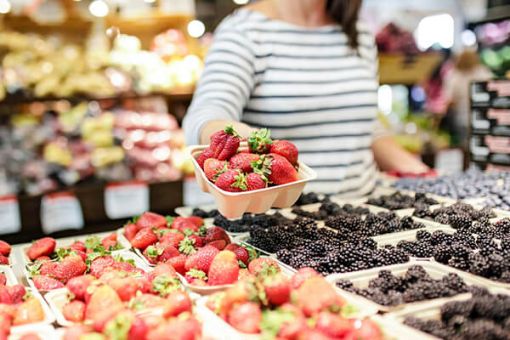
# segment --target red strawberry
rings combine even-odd
[[[127,340],[146,340],[146,337],[149,330],[149,328],[145,322],[141,317],[137,316],[135,316],[131,323],[131,326],[128,333],[128,337]]]
[[[263,282],[264,290],[267,297],[269,303],[273,305],[278,306],[283,304],[289,302],[291,290],[290,281],[287,277],[280,273],[273,276],[266,277]]]
[[[114,278],[108,282],[108,285],[115,290],[119,298],[123,301],[129,301],[136,296],[136,293],[142,288],[137,280],[133,277],[127,277],[119,278]]]
[[[248,266],[250,273],[256,276],[262,276],[262,277],[275,275],[281,271],[281,270],[277,263],[274,259],[266,257],[260,257],[262,258],[257,258],[251,261]]]
[[[302,268],[300,268],[297,273],[292,276],[291,281],[291,285],[293,289],[298,289],[304,281],[306,281],[308,278],[316,276],[320,276],[320,274],[312,268],[306,267]]]
[[[64,305],[62,312],[66,320],[73,322],[81,322],[84,320],[85,316],[85,310],[86,306],[84,302],[78,300],[74,300]]]
[[[82,241],[76,241],[70,246],[69,247],[70,249],[76,251],[82,252],[86,252],[87,250],[86,246],[85,245]]]
[[[182,320],[175,318],[163,323],[159,324],[148,332],[147,337],[148,340],[168,340],[170,334],[172,339],[177,339],[190,340],[201,339],[201,326],[199,322],[194,318],[190,318],[186,320]]]
[[[9,261],[8,257],[4,256],[5,255],[0,255],[0,265],[9,265]]]
[[[87,266],[81,257],[75,255],[71,255],[66,257],[60,262],[55,267],[53,271],[52,276],[56,279],[64,283],[66,283],[70,279],[77,276],[84,274],[87,269]]]
[[[101,331],[107,321],[118,312],[123,309],[123,303],[113,288],[107,285],[103,285],[96,288],[92,294],[85,310],[85,319],[94,321],[94,327],[97,331]]]
[[[166,298],[168,305],[165,309],[164,314],[165,317],[174,317],[184,312],[192,312],[192,302],[190,298],[186,292],[182,290],[175,290],[169,294]]]
[[[215,182],[219,175],[221,175],[223,172],[227,170],[227,162],[225,161],[221,161],[214,158],[208,158],[204,163],[204,172],[206,176],[210,181]]]
[[[111,256],[102,256],[93,260],[91,264],[89,270],[90,274],[98,278],[104,273],[106,269],[111,268],[113,268],[115,264],[115,259]]]
[[[232,126],[227,126],[224,130],[218,131],[213,134],[210,138],[210,144],[209,148],[213,151],[214,156],[213,157],[219,160],[227,160],[237,153],[240,143],[240,138],[239,136]]]
[[[187,229],[191,230],[193,232],[198,232],[199,228],[200,227],[195,224],[196,222],[190,218],[178,216],[173,219],[171,226],[172,229],[175,229],[183,233],[185,233]]]
[[[19,340],[41,340],[41,336],[40,338],[39,335],[35,333],[25,333],[19,337]]]
[[[225,250],[229,250],[235,253],[238,261],[241,261],[247,267],[250,261],[250,253],[246,248],[234,243],[230,243],[232,244],[228,244],[225,248]],[[252,253],[252,257],[257,255]]]
[[[23,285],[17,284],[15,285],[6,287],[9,294],[11,298],[12,303],[15,304],[22,303],[23,301],[23,297],[25,296],[26,292],[25,288]]]
[[[50,277],[43,275],[37,275],[33,277],[32,277],[35,287],[39,290],[43,291],[47,291],[64,287],[63,283]]]
[[[136,222],[136,224],[139,228],[143,229],[144,228],[155,228],[167,226],[167,221],[165,217],[161,215],[155,213],[149,212],[145,212],[140,216]]]
[[[204,225],[204,221],[203,218],[196,216],[188,216],[187,219],[192,222],[195,226],[200,227]]]
[[[343,338],[353,330],[352,326],[349,320],[341,317],[342,316],[327,312],[321,312],[318,317],[316,323],[316,329],[320,331],[324,334],[333,338]]]
[[[321,276],[316,276],[308,279],[296,290],[296,305],[303,311],[306,316],[312,316],[324,310],[331,310],[331,308],[340,308],[345,303],[336,293],[334,288]]]
[[[0,313],[0,339],[4,339],[7,340],[8,338],[8,334],[10,333],[10,329],[12,325],[12,315],[5,313]]]
[[[49,261],[52,259],[48,256],[42,256],[38,257],[35,261],[35,262],[40,261],[38,262]]]
[[[285,304],[280,307],[272,312],[273,313],[283,314],[284,321],[280,328],[278,334],[278,338],[287,339],[298,339],[300,334],[308,328],[306,321],[306,319],[301,311],[296,307],[290,304]]]
[[[156,277],[161,276],[165,276],[171,278],[176,278],[177,276],[175,268],[169,263],[161,263],[154,267],[154,268],[149,274],[149,280],[152,282]]]
[[[298,150],[296,146],[292,142],[285,140],[275,140],[271,145],[270,149],[270,153],[277,154],[282,156],[286,158],[292,165],[296,166],[298,159]]]
[[[0,240],[0,254],[7,257],[9,256],[11,251],[11,247],[10,244],[2,240]]]
[[[161,254],[162,254],[163,250],[158,244],[154,245],[151,245],[146,248],[143,252],[144,257],[146,258],[149,263],[154,264],[158,263],[158,259]]]
[[[28,258],[32,261],[41,256],[47,256],[51,255],[54,251],[56,246],[56,240],[50,237],[46,237],[35,241],[34,244],[33,242],[27,251]]]
[[[143,273],[143,270],[140,269],[135,267],[132,263],[125,261],[115,261],[115,262],[112,267],[112,268],[123,271],[131,273]]]
[[[230,237],[228,235],[224,229],[216,226],[214,226],[207,229],[206,234],[204,237],[204,240],[205,244],[213,245],[214,246],[220,250],[223,250],[227,245],[231,243]]]
[[[239,270],[238,279],[239,281],[244,280],[254,280],[255,278],[255,276],[250,273],[248,269],[242,268]]]
[[[189,256],[186,261],[185,266],[185,270],[188,271],[192,269],[200,270],[207,274],[214,258],[219,252],[217,248],[212,246],[206,245],[205,247],[201,248],[195,253]]]
[[[85,335],[86,335],[91,332],[91,329],[87,326],[79,324],[78,324],[76,325],[75,325],[64,328],[65,330],[62,340],[79,340],[85,337]]]
[[[117,234],[115,233],[113,233],[109,235],[102,239],[101,243],[106,250],[110,250],[115,248],[117,244]]]
[[[204,169],[204,164],[207,159],[212,158],[214,157],[214,153],[212,149],[209,147],[205,149],[196,159],[197,162],[202,169]]]
[[[4,273],[0,273],[0,285],[6,285],[7,279],[5,274]]]
[[[353,335],[353,339],[372,340],[380,340],[384,338],[382,333],[379,327],[372,320],[368,319],[361,320],[361,326],[357,325],[356,320],[351,321],[355,330]]]
[[[151,228],[144,228],[139,231],[131,241],[132,246],[135,248],[142,250],[155,243],[158,241],[157,235],[155,234]]]
[[[230,169],[237,169],[245,173],[249,173],[253,171],[252,163],[258,161],[260,157],[259,155],[250,153],[239,153],[235,155],[230,159],[229,164]]]
[[[205,272],[200,270],[194,269],[190,269],[192,270],[187,271],[185,275],[185,278],[187,282],[193,285],[198,285],[203,286],[207,285],[206,280],[207,280],[207,276]]]
[[[160,256],[159,255],[158,261],[165,262],[171,259],[172,258],[180,255],[180,253],[178,249],[171,245],[165,245],[167,246],[163,246],[163,251]]]
[[[131,223],[129,223],[124,226],[124,236],[130,241],[133,239],[138,232],[140,228],[135,224]]]
[[[171,245],[176,248],[178,248],[180,243],[185,237],[181,232],[168,232],[160,238],[160,243],[167,245],[165,244]]]
[[[53,276],[55,269],[58,265],[58,263],[54,261],[43,261],[39,269],[39,274],[49,276]]]
[[[233,283],[237,281],[239,271],[239,267],[236,256],[233,252],[227,250],[223,250],[218,253],[214,258],[210,266],[208,273],[208,285],[218,285],[229,284]]]
[[[230,192],[239,192],[247,190],[246,181],[246,176],[238,170],[228,170],[221,174],[216,180],[215,185],[222,190]]]
[[[255,190],[262,189],[267,187],[267,180],[261,175],[257,173],[250,173],[246,176],[246,180],[247,190],[250,191]]]
[[[230,311],[228,315],[228,323],[233,327],[239,331],[245,333],[260,333],[260,326],[262,319],[262,313],[260,307],[257,303],[251,302],[246,302],[241,304],[235,305]]]
[[[74,295],[76,299],[84,301],[86,292],[88,287],[94,282],[96,278],[94,276],[90,275],[82,275],[70,279],[67,283],[66,286],[70,292]]]
[[[184,275],[186,271],[185,268],[186,259],[187,259],[186,255],[181,254],[181,255],[171,258],[167,263],[171,265],[175,270],[177,272],[182,275]]]
[[[257,131],[252,132],[248,139],[249,150],[253,153],[264,154],[269,152],[272,141],[270,137],[270,130],[264,128]]]
[[[13,325],[21,325],[43,321],[45,317],[45,314],[40,301],[34,297],[30,297],[16,307],[13,320]]]
[[[0,286],[0,304],[5,304],[10,305],[13,303],[12,298],[7,288],[7,286]]]
[[[277,185],[281,185],[299,180],[298,173],[292,164],[284,157],[277,154],[271,154],[266,155],[262,155],[257,163],[255,172],[262,174],[267,177],[270,183]]]

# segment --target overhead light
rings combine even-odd
[[[90,3],[89,8],[90,13],[94,16],[99,17],[104,17],[108,15],[109,11],[108,5],[102,0],[95,0]]]
[[[477,40],[476,36],[474,32],[470,30],[464,30],[461,34],[461,40],[464,46],[473,46],[476,44]]]
[[[205,27],[204,23],[199,20],[193,20],[189,22],[187,26],[187,30],[189,34],[191,37],[198,38],[202,36],[205,32]]]
[[[238,5],[244,5],[250,2],[249,1],[249,0],[233,0],[234,3]]]
[[[425,50],[432,46],[437,45],[443,48],[451,48],[454,43],[454,18],[449,14],[446,13],[442,14],[438,14],[425,17],[420,21],[417,28],[414,33],[418,46],[421,50]]]
[[[5,14],[9,13],[11,9],[11,5],[9,1],[7,0],[0,0],[0,14]]]
[[[144,0],[145,3],[150,3],[148,4],[152,3],[155,3],[157,1],[155,0]]]

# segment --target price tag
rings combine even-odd
[[[6,196],[0,197],[0,221],[2,221],[0,228],[0,234],[6,234],[19,232],[21,229],[21,221],[18,201],[15,195]]]
[[[132,181],[128,182],[113,183],[106,186],[104,195],[106,215],[111,219],[116,219],[130,217],[141,214],[149,210],[149,189],[146,183],[139,181]]]
[[[43,232],[47,234],[53,233],[59,231],[71,229],[81,229],[84,225],[83,215],[79,201],[73,193],[69,192],[60,192],[46,195],[42,198],[41,209],[41,220]]]

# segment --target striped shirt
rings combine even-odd
[[[306,28],[266,17],[261,13],[245,9],[240,9],[224,19],[216,31],[214,41],[206,59],[205,68],[184,121],[184,128],[188,144],[197,144],[202,126],[210,120],[227,120],[240,121],[254,127],[266,127],[270,129],[273,139],[288,139],[298,146],[300,160],[314,169],[318,175],[317,180],[307,185],[306,190],[327,193],[337,193],[353,196],[365,194],[374,188],[376,171],[371,146],[375,133],[377,98],[377,56],[373,36],[359,24],[358,52],[349,47],[347,36],[337,24],[316,28]]]

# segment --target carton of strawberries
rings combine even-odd
[[[198,182],[202,190],[213,194],[217,201],[218,209],[225,217],[234,218],[241,216],[244,212],[262,213],[273,207],[283,208],[291,206],[298,198],[307,181],[313,180],[317,176],[312,170],[298,160],[299,154],[297,147],[291,142],[286,140],[272,140],[268,129],[262,129],[252,132],[245,144],[232,126],[227,126],[224,130],[218,131],[211,136],[209,145],[191,147],[190,151],[193,158]]]

